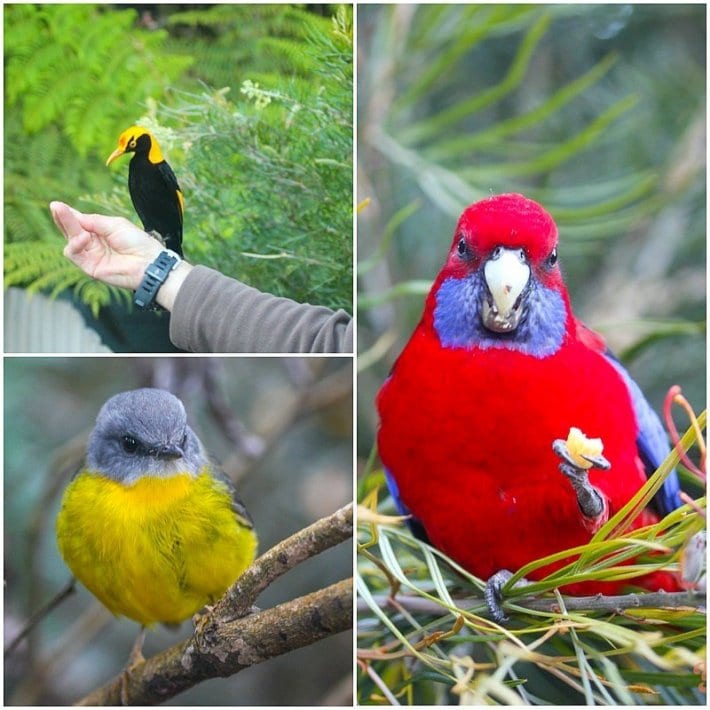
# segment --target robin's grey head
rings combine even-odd
[[[87,446],[87,466],[90,470],[125,484],[134,483],[140,476],[167,477],[180,473],[197,474],[207,460],[199,439],[188,425],[184,406],[178,398],[165,390],[145,388],[120,393],[110,398],[101,408]]]

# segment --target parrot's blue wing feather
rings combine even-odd
[[[644,464],[648,477],[652,474],[664,460],[670,451],[668,439],[659,418],[650,405],[639,387],[628,372],[614,356],[608,351],[604,354],[622,377],[629,391],[639,430],[637,441],[639,455]],[[653,500],[661,514],[665,515],[682,505],[679,480],[674,469],[666,479]]]
[[[407,521],[408,525],[415,537],[427,543],[431,542],[430,541],[423,526],[419,520],[412,516],[408,509],[401,500],[398,487],[394,479],[386,468],[384,470],[387,486],[392,497],[399,514],[405,516],[410,516]]]

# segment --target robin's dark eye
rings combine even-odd
[[[136,452],[138,448],[138,443],[136,439],[129,435],[124,435],[121,439],[122,449],[127,453],[132,454]]]
[[[557,263],[558,257],[556,248],[553,248],[553,249],[549,256],[547,260],[547,262],[549,266],[553,266]]]

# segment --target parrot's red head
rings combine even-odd
[[[519,194],[504,194],[483,200],[468,207],[458,221],[449,255],[430,293],[426,307],[443,347],[498,347],[522,351],[540,358],[556,352],[563,339],[570,310],[557,259],[557,228],[551,216],[537,203]]]

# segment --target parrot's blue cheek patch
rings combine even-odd
[[[480,305],[484,297],[484,286],[479,275],[475,275],[462,279],[449,278],[443,281],[436,295],[436,304],[433,316],[435,329],[443,348],[479,348],[483,349],[498,348],[513,350],[539,358],[549,357],[558,350],[564,338],[567,313],[562,295],[557,290],[544,288],[533,283],[526,297],[525,313],[515,332],[501,334],[491,332],[483,326],[480,316]]]
[[[436,304],[433,315],[434,321],[434,326],[443,347],[460,348],[478,345],[483,335],[484,329],[480,320],[479,307],[484,291],[480,279],[473,277],[459,279],[450,278],[443,281],[436,295]]]

